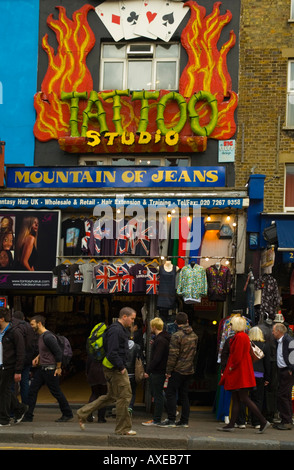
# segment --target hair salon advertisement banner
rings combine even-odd
[[[51,289],[53,276],[52,270],[56,264],[56,260],[58,244],[59,211],[5,210],[0,210],[0,289]]]

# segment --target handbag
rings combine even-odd
[[[251,340],[250,353],[251,357],[253,362],[255,362],[263,358],[264,356],[264,352],[252,341]]]
[[[140,383],[144,378],[145,371],[144,368],[143,363],[141,359],[137,357],[135,363],[135,379],[136,383]]]

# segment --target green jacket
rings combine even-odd
[[[172,372],[177,372],[183,375],[189,375],[194,373],[194,360],[197,348],[198,336],[194,332],[191,326],[187,325],[184,325],[179,327],[178,331],[171,336],[170,344],[169,349],[169,353],[166,370],[166,374],[171,375]]]

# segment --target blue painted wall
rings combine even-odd
[[[34,142],[33,128],[35,120],[35,112],[33,103],[34,95],[37,90],[38,31],[39,27],[39,0],[0,0],[0,139],[6,142],[5,151],[5,164],[18,164],[34,165]]]

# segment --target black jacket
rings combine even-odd
[[[110,361],[113,366],[119,370],[123,370],[126,367],[128,359],[128,345],[129,333],[119,321],[117,321],[109,326],[104,333],[103,338],[103,343],[107,359]]]
[[[25,347],[23,335],[21,333],[20,329],[17,328],[13,328],[10,323],[2,339],[3,351],[3,367],[9,369],[14,369],[14,373],[21,374],[24,366],[25,356]]]
[[[147,373],[149,374],[153,373],[154,374],[161,374],[166,372],[166,367],[169,351],[169,346],[171,335],[164,330],[156,336],[152,345],[150,358],[150,362],[147,368]]]

